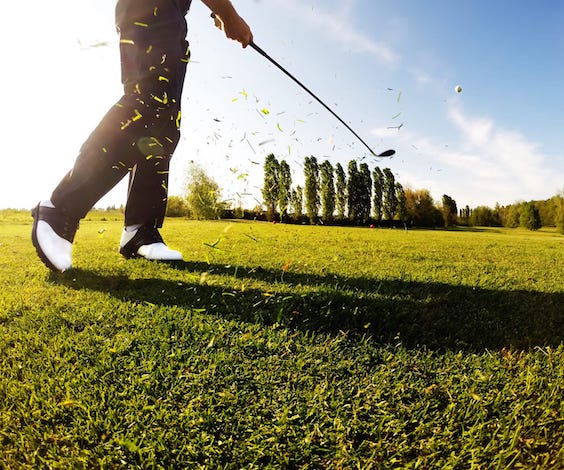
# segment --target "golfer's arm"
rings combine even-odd
[[[223,20],[225,20],[236,15],[238,16],[237,12],[232,4],[230,0],[201,0],[212,12],[218,16]]]
[[[253,39],[252,31],[246,22],[241,18],[230,0],[201,0],[213,13],[215,17],[215,23],[219,28],[223,30],[228,38],[238,41],[245,47],[251,43]]]

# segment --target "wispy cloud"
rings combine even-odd
[[[541,146],[537,143],[529,141],[525,136],[516,131],[503,129],[488,118],[477,118],[466,116],[459,108],[452,106],[449,111],[449,118],[463,136],[465,145],[479,156],[478,165],[491,167],[491,177],[501,184],[514,185],[518,189],[522,198],[533,198],[549,191],[555,191],[559,182],[564,181],[564,175],[555,175],[545,164],[549,156],[543,155]],[[478,173],[480,169],[471,167],[467,168],[474,173]]]
[[[284,9],[299,20],[311,27],[331,36],[336,42],[347,46],[360,53],[367,53],[373,56],[383,65],[392,66],[400,61],[399,55],[386,42],[376,40],[356,28],[351,19],[354,12],[354,2],[349,0],[341,3],[339,12],[312,7],[299,0],[270,0],[276,2],[279,7]]]
[[[451,105],[445,117],[447,123],[451,124],[457,135],[454,140],[457,144],[447,146],[412,130],[404,129],[400,132],[391,132],[387,129],[373,129],[372,134],[392,141],[398,148],[402,147],[412,156],[417,155],[417,161],[406,161],[406,175],[410,175],[415,181],[426,181],[432,186],[428,188],[436,195],[450,193],[476,205],[480,204],[491,205],[496,202],[507,204],[520,200],[541,199],[548,198],[563,188],[564,174],[553,170],[548,163],[551,156],[542,153],[542,147],[517,131],[505,129],[488,117],[478,117],[467,115],[459,106]],[[440,171],[440,175],[435,175],[431,178],[425,174],[417,176],[413,168],[415,164],[423,168],[422,160]]]

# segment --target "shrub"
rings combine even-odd
[[[169,196],[168,198],[166,212],[166,216],[171,217],[187,217],[189,213],[186,199],[180,196]]]
[[[533,202],[526,202],[528,203],[523,203],[520,214],[520,226],[526,228],[530,230],[538,230],[541,226],[541,222],[540,215],[538,210]]]

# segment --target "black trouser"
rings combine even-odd
[[[179,141],[180,103],[189,54],[185,16],[189,6],[189,0],[119,0],[116,9],[116,22],[120,37],[120,48],[124,96],[109,110],[81,148],[73,168],[62,180],[54,191],[51,198],[56,207],[64,208],[72,217],[83,218],[93,205],[129,173],[130,177],[125,214],[125,225],[148,224],[158,227],[162,226],[166,208],[170,159]]]

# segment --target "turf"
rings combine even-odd
[[[4,211],[0,216],[0,468],[426,468],[563,468],[564,460],[564,238],[551,231],[494,230],[414,231],[302,226],[236,221],[194,222],[168,218],[162,233],[171,247],[183,251],[187,262],[174,265],[122,259],[117,252],[121,216],[93,214],[81,223],[74,249],[75,269],[63,275],[50,274],[35,255],[30,239],[30,215]]]

